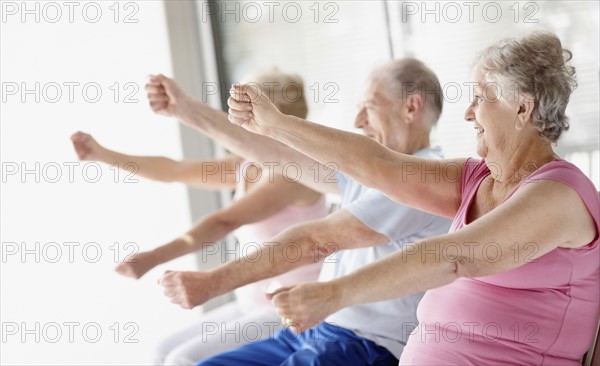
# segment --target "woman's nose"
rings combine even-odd
[[[467,108],[464,115],[464,119],[468,122],[474,122],[475,120],[475,114],[473,110],[473,104],[470,104]]]

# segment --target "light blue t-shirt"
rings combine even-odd
[[[447,233],[451,224],[451,220],[398,204],[378,191],[364,186],[341,173],[337,173],[338,184],[342,199],[342,208],[347,210],[369,228],[388,237],[390,242],[379,246],[337,251],[325,260],[319,277],[319,281],[327,281],[349,274],[402,248],[406,245],[428,237]],[[416,309],[423,293],[379,302],[357,305],[345,308],[328,317],[327,322],[353,331],[358,335],[386,348],[398,359],[412,330],[418,323],[416,316]],[[418,151],[415,156],[432,159],[442,159],[440,147]],[[402,189],[402,184],[398,183],[398,189]]]

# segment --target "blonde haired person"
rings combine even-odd
[[[289,226],[308,220],[319,219],[327,214],[324,196],[307,187],[261,168],[261,164],[248,161],[239,156],[231,155],[219,160],[203,161],[176,161],[163,157],[151,157],[127,155],[104,148],[90,135],[80,132],[72,136],[73,144],[80,160],[95,160],[125,168],[132,163],[139,169],[137,174],[150,179],[167,182],[180,182],[193,187],[212,190],[235,189],[234,201],[228,206],[202,218],[184,235],[150,251],[138,253],[119,265],[115,270],[126,277],[139,278],[156,266],[181,256],[201,250],[233,232],[239,243],[239,253],[252,251],[264,242]],[[155,364],[190,365],[203,358],[252,341],[268,337],[281,327],[279,320],[265,294],[281,286],[295,284],[316,279],[320,269],[320,263],[284,275],[252,284],[236,290],[236,300],[203,315],[200,323],[174,334],[161,343],[155,353]],[[248,77],[270,94],[275,103],[288,113],[304,118],[308,114],[307,105],[302,92],[303,84],[299,77],[283,73],[275,69]]]

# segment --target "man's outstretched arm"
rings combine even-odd
[[[323,219],[298,224],[285,230],[275,237],[262,248],[259,256],[255,253],[249,253],[248,258],[244,257],[227,263],[207,272],[179,272],[167,271],[160,280],[160,284],[164,286],[164,294],[170,298],[172,302],[189,309],[202,304],[212,298],[231,291],[241,286],[288,272],[299,267],[323,261],[325,257],[339,250],[380,245],[391,241],[388,237],[371,229],[346,210],[340,210]],[[300,259],[295,255],[292,259],[290,253],[300,253]],[[335,260],[334,257],[326,260]]]
[[[235,154],[256,162],[263,167],[274,167],[276,173],[282,174],[292,180],[300,182],[318,191],[326,193],[337,193],[337,184],[335,180],[336,167],[335,163],[321,164],[301,153],[273,139],[252,133],[238,126],[229,123],[227,113],[210,107],[186,94],[173,80],[163,75],[152,75],[146,87],[150,106],[155,113],[178,118],[185,124],[194,128],[223,145],[228,150]]]

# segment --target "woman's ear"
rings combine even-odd
[[[517,114],[515,122],[515,128],[518,130],[522,130],[532,119],[533,112],[535,105],[535,101],[532,97],[526,96],[523,100],[518,103],[517,108]]]

